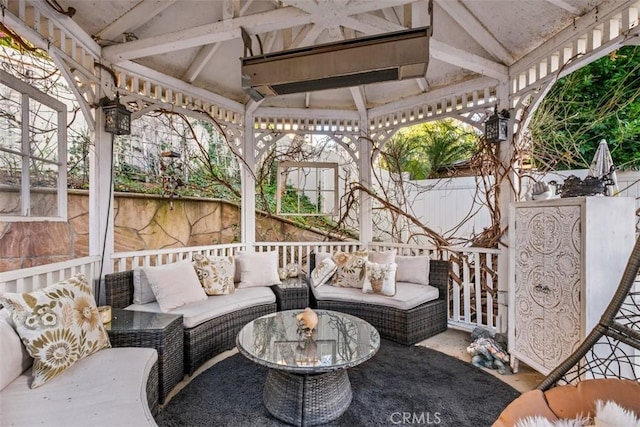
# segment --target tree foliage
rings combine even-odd
[[[640,138],[640,46],[625,46],[609,55],[581,68],[574,72],[558,80],[537,109],[529,126],[533,143],[533,159],[536,166],[542,169],[563,169],[586,168],[590,163],[600,142],[603,138],[608,142],[614,163],[621,169],[640,169],[640,149],[638,145]]]
[[[452,119],[445,119],[438,121],[421,124],[400,130],[385,146],[380,159],[380,166],[394,173],[409,173],[411,180],[418,180],[434,177],[443,166],[471,157],[477,151],[476,138],[473,132]]]

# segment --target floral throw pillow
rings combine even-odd
[[[337,266],[331,258],[326,258],[321,261],[314,269],[311,273],[311,283],[313,287],[318,287],[324,284],[329,281],[329,280],[337,270]]]
[[[84,276],[80,274],[71,278],[29,293],[7,293],[0,296],[0,302],[10,310],[12,320],[16,326],[16,330],[30,355],[34,360],[32,371],[33,377],[31,388],[39,387],[61,373],[76,362],[101,349],[110,347],[110,343],[100,317],[92,291]]]
[[[210,296],[230,294],[235,291],[234,281],[235,269],[235,261],[233,256],[221,257],[207,257],[201,254],[193,254],[193,265],[202,286],[206,294]]]
[[[381,294],[387,296],[394,296],[396,293],[396,277],[397,265],[394,263],[380,264],[367,261],[366,266],[366,277],[363,286],[363,293],[370,293]]]
[[[345,287],[362,288],[366,273],[366,265],[368,254],[366,251],[359,251],[348,253],[337,251],[332,258],[337,267],[336,273],[333,275],[331,285],[339,287]]]

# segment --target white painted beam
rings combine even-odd
[[[253,99],[249,99],[249,101],[245,106],[245,114],[249,114],[253,115],[255,111],[259,108],[261,104],[264,100],[263,99],[259,101],[254,101]]]
[[[412,108],[418,106],[433,103],[454,96],[459,95],[483,88],[496,86],[498,83],[495,79],[488,77],[480,77],[475,79],[469,80],[458,84],[431,90],[428,92],[412,97],[407,98],[370,109],[368,114],[370,119],[392,113]]]
[[[253,34],[257,34],[289,27],[308,24],[313,21],[313,16],[294,7],[286,7],[271,11],[240,17],[231,20],[212,23],[169,33],[161,34],[142,39],[106,47],[102,50],[104,57],[113,62],[119,62],[132,59],[160,54],[169,52],[228,40],[241,37],[240,26]]]
[[[428,83],[426,79],[427,78],[417,78],[416,81],[419,87],[422,92],[426,92],[428,89]]]
[[[395,23],[400,24],[400,20],[398,15],[393,7],[389,7],[391,8],[386,8],[382,9],[382,12],[383,16],[387,21]]]
[[[293,117],[298,118],[305,118],[323,120],[338,120],[342,119],[347,120],[359,120],[360,115],[357,111],[351,110],[333,110],[323,109],[301,108],[267,107],[261,107],[255,112],[255,117],[276,118],[285,118],[289,119]]]
[[[303,27],[298,34],[294,39],[291,44],[290,48],[294,48],[311,45],[317,39],[320,34],[325,28],[319,25],[309,24]]]
[[[495,78],[499,80],[506,80],[508,75],[508,67],[485,58],[447,44],[431,37],[430,46],[430,53],[432,58],[457,66],[470,70],[479,74]]]
[[[161,85],[175,89],[175,91],[181,92],[185,95],[199,98],[217,106],[231,110],[242,114],[245,109],[244,104],[238,102],[224,97],[201,88],[196,87],[184,81],[167,75],[160,72],[133,62],[125,62],[117,65],[117,67],[123,70],[158,83]]]
[[[349,88],[357,109],[361,116],[366,116],[367,112],[366,97],[362,86],[358,86],[356,87],[351,87]]]
[[[581,13],[579,9],[570,4],[563,0],[547,0],[548,2],[569,12],[572,14],[579,16]]]
[[[636,0],[626,0],[623,2],[605,2],[600,4],[598,8],[590,11],[547,40],[543,41],[539,46],[517,61],[509,67],[510,75],[514,76],[539,64],[542,59],[561,48],[571,43],[577,35],[583,34],[607,21],[624,9],[628,8],[638,1]],[[581,62],[586,58],[582,57],[574,62]]]
[[[206,64],[208,63],[220,46],[220,43],[215,43],[201,47],[196,56],[185,73],[184,72],[183,79],[188,82],[192,83],[202,71]]]
[[[275,42],[277,38],[278,32],[276,31],[272,31],[268,33],[267,34],[263,41],[263,49],[264,51],[260,53],[268,53],[272,51]]]
[[[102,55],[111,62],[119,62],[132,59],[160,54],[232,39],[240,37],[240,27],[245,28],[251,35],[303,25],[327,19],[321,15],[313,15],[295,7],[289,6],[270,11],[238,17],[232,20],[217,22],[185,29],[169,33],[161,34],[142,39],[105,47]],[[356,14],[394,5],[410,3],[410,0],[382,0],[377,2],[367,1],[349,2],[343,10],[348,14]]]
[[[436,0],[438,5],[471,36],[491,54],[505,64],[510,64],[514,62],[514,58],[483,24],[458,0]]]
[[[235,16],[235,12],[234,7],[236,3],[236,0],[223,0],[222,7],[222,19],[225,20],[231,19]]]
[[[405,30],[406,27],[384,19],[371,14],[366,13],[355,16],[347,16],[339,18],[338,21],[341,25],[361,32],[365,34],[377,34],[385,32],[389,32]]]
[[[43,1],[41,2],[29,2],[29,5],[38,10],[40,14],[57,25],[65,29],[69,36],[74,38],[92,55],[96,58],[100,58],[101,54],[101,46],[92,39],[90,35],[68,16],[59,14]],[[12,15],[7,9],[2,9],[2,20],[7,25],[13,26],[12,22],[14,17],[19,23],[18,26],[29,28],[29,32],[35,31],[26,25],[19,17]],[[30,42],[38,44],[41,41],[47,41],[30,39]],[[43,39],[42,34],[38,34],[38,39]],[[50,47],[44,47],[46,51]]]
[[[240,8],[237,14],[237,16],[244,16],[246,12],[253,2],[253,0],[246,0],[244,5]]]
[[[155,16],[160,13],[173,4],[177,0],[143,0],[121,16],[98,32],[95,36],[99,40],[113,40],[118,36],[128,31],[138,28]]]
[[[53,61],[62,75],[63,75],[76,99],[87,123],[90,132],[95,132],[95,118],[93,113],[94,111],[79,89],[77,82],[71,71],[65,62],[57,56],[53,50],[50,54]],[[97,93],[92,95],[96,97]]]

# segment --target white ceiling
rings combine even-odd
[[[244,52],[240,31],[241,26],[252,36],[254,53],[260,53],[259,37],[264,53],[428,25],[430,21],[428,1],[389,0],[57,0],[60,5],[77,9],[73,20],[102,46],[105,59],[115,64],[132,61],[241,103],[246,103],[250,100],[241,87],[240,59]],[[506,81],[509,67],[579,20],[594,8],[629,3],[623,0],[434,0],[433,23],[429,65],[425,78],[367,85],[357,90],[353,88],[330,90],[266,98],[260,106],[353,110],[372,108],[483,76]]]

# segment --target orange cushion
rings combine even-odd
[[[555,387],[545,392],[534,390],[524,393],[505,408],[492,427],[513,427],[520,420],[527,417],[540,416],[544,417],[551,421],[555,421],[559,419],[568,419],[595,415],[596,402],[601,399],[603,402],[612,401],[626,409],[632,410],[635,414],[640,414],[640,383],[631,380],[613,379],[592,379],[579,382],[577,386],[567,385]]]
[[[558,419],[554,413],[549,408],[543,392],[539,390],[534,390],[524,393],[507,406],[492,427],[509,427],[513,426],[521,419],[532,416],[542,416],[552,421],[557,421]]]
[[[595,415],[596,403],[599,399],[604,402],[613,401],[624,408],[640,414],[640,384],[634,381],[617,379],[592,379],[579,382],[576,386],[570,385],[556,387],[544,392],[550,408],[559,418],[569,418],[583,417]]]

